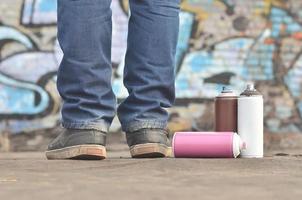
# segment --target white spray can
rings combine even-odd
[[[255,89],[253,84],[248,84],[246,90],[242,93],[238,99],[238,133],[241,137],[242,141],[246,143],[246,149],[243,149],[241,153],[241,157],[246,158],[259,158],[263,157],[263,98],[261,94]]]

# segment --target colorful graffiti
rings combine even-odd
[[[57,9],[56,1],[50,0],[24,0],[21,18],[21,23],[26,26],[40,26],[51,25],[55,25],[57,20],[56,7]]]
[[[257,0],[253,1],[231,0],[181,0],[180,31],[176,59],[176,82],[177,98],[186,102],[193,102],[214,97],[223,85],[228,85],[238,91],[242,90],[246,82],[253,81],[266,96],[266,128],[272,132],[286,131],[295,132],[302,132],[302,95],[302,2],[297,0]],[[56,0],[4,0],[0,4],[0,130],[9,129],[13,134],[28,130],[42,129],[53,127],[58,124],[60,104],[61,102],[55,86],[57,69],[62,57],[62,53],[56,39]],[[113,20],[112,62],[114,70],[113,87],[118,99],[127,97],[127,92],[122,83],[124,65],[123,61],[126,49],[128,12],[128,0],[112,0]]]

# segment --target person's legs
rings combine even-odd
[[[116,100],[111,87],[111,78],[112,74],[111,61],[111,35],[112,29],[111,12],[110,5],[112,0],[58,0],[58,39],[64,54],[63,59],[59,68],[57,84],[59,92],[63,100],[62,115],[62,126],[66,129],[74,129],[79,135],[73,134],[75,138],[81,138],[80,140],[71,142],[70,144],[76,144],[85,143],[85,131],[88,135],[86,143],[93,144],[93,138],[100,143],[104,143],[105,138],[101,135],[102,139],[98,139],[96,132],[102,132],[104,135],[108,130],[110,125],[115,114]],[[65,131],[65,138],[69,137],[71,130]],[[50,145],[52,150],[58,148],[57,145]]]
[[[165,108],[172,106],[175,98],[174,75],[175,57],[178,34],[179,22],[179,0],[130,0],[130,4],[131,14],[129,24],[129,28],[128,45],[125,62],[124,79],[124,83],[129,92],[129,97],[119,106],[118,111],[119,118],[122,124],[122,129],[127,133],[128,143],[131,147],[135,142],[131,142],[133,137],[136,138],[142,129],[155,129],[160,130],[166,128],[168,116],[167,112]]]

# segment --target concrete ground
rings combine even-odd
[[[302,151],[298,150],[283,153],[269,152],[265,158],[261,159],[176,159],[172,158],[162,159],[130,159],[127,151],[123,150],[109,151],[109,159],[101,161],[77,161],[73,160],[59,161],[50,161],[46,160],[43,153],[0,153],[0,200],[24,199],[28,200],[43,199],[68,199],[72,200],[83,199],[166,199],[233,199],[255,200],[262,199],[301,199],[302,193]]]

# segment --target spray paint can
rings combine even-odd
[[[238,96],[231,90],[225,87],[223,87],[223,89],[221,93],[215,98],[215,131],[220,132],[237,132],[237,104]]]
[[[172,146],[173,151],[176,158],[235,158],[239,155],[241,150],[246,147],[245,145],[237,134],[233,132],[176,132],[173,137]]]
[[[241,157],[250,158],[259,158],[263,157],[263,98],[261,94],[255,89],[253,84],[248,84],[246,90],[242,93],[238,99],[238,133],[243,141],[246,143],[247,147],[241,152]]]

